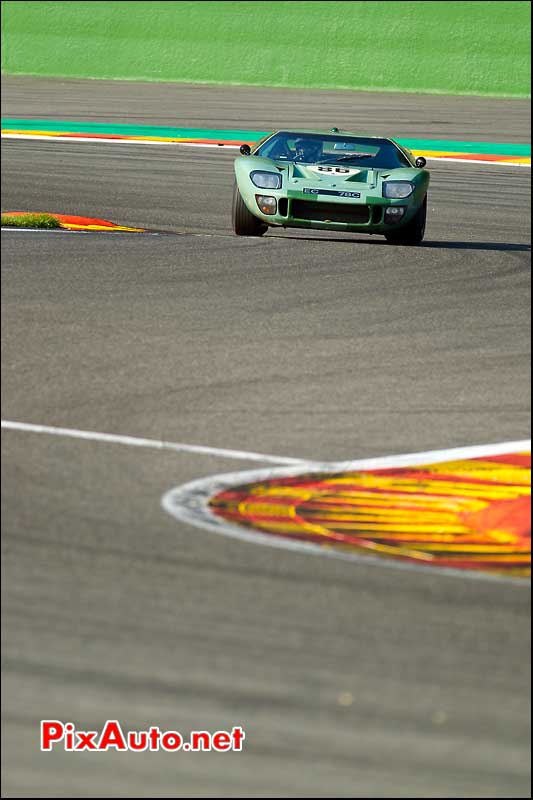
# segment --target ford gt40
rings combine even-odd
[[[252,149],[247,143],[240,146],[241,155],[235,161],[235,181],[233,207],[233,230],[238,236],[261,236],[271,227],[319,229],[384,235],[387,241],[394,244],[417,245],[423,240],[425,230],[429,176],[424,158],[415,158],[411,152],[390,138],[357,135],[333,128],[329,131],[284,130],[275,132],[262,139]]]

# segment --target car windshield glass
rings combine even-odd
[[[354,163],[359,166],[390,169],[411,166],[408,159],[401,150],[391,142],[385,139],[366,137],[342,136],[342,134],[317,134],[286,132],[281,131],[275,134],[257,148],[254,154],[279,161],[314,164]]]

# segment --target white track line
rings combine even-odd
[[[2,429],[14,430],[80,439],[125,445],[129,446],[169,450],[177,452],[185,452],[203,455],[212,455],[220,457],[269,463],[301,465],[309,462],[299,459],[244,451],[178,443],[121,435],[90,431],[41,425],[15,421],[1,420]]]
[[[461,460],[528,451],[531,449],[531,440],[518,440],[491,444],[470,446],[414,453],[372,458],[368,459],[338,462],[333,465],[335,470],[344,471],[359,469],[376,469],[394,467],[415,466],[445,462],[451,460]]]
[[[74,230],[63,228],[19,228],[12,226],[3,226],[0,231],[9,232],[49,233],[60,234],[97,234],[101,233],[108,234],[112,234],[116,236],[120,234],[142,234],[143,236],[150,235],[157,236],[162,234],[156,231],[151,231],[147,230],[141,231],[124,231],[112,229],[102,230]]]
[[[229,148],[238,149],[241,145],[227,144],[219,144],[192,142],[184,142],[168,140],[144,139],[111,139],[103,137],[61,136],[34,135],[32,134],[8,134],[2,133],[0,138],[21,139],[26,139],[48,141],[91,142],[114,144],[141,144],[164,145],[172,145],[192,147],[198,147]]]
[[[2,226],[0,231],[11,232],[19,232],[42,233],[86,233],[89,231],[80,231],[57,228],[50,229],[42,228],[19,228],[12,226]]]
[[[334,472],[362,469],[380,469],[438,463],[453,460],[459,460],[526,451],[531,449],[531,440],[521,440],[498,443],[385,456],[339,462],[317,461],[245,451],[179,443],[115,434],[7,420],[1,420],[1,428],[5,429],[120,444],[137,447],[144,447],[219,456],[242,460],[249,460],[284,465],[295,465],[300,469],[262,471],[261,477],[279,475],[294,475],[303,474],[311,469],[315,472],[321,471]],[[248,473],[235,473],[239,475]]]
[[[218,144],[190,142],[166,141],[146,139],[113,139],[93,137],[81,137],[51,136],[27,134],[6,134],[2,133],[0,138],[23,139],[29,139],[47,141],[53,140],[60,141],[95,142],[113,144],[137,144],[170,145],[189,147],[218,148],[223,148],[238,149],[241,145],[225,144]],[[531,164],[524,164],[510,163],[506,161],[492,161],[472,159],[449,158],[434,156],[427,156],[426,159],[430,161],[465,163],[531,168]]]
[[[453,158],[429,156],[425,156],[427,161],[452,162],[458,163],[481,164],[489,166],[496,166],[498,165],[503,166],[516,167],[531,168],[531,163],[515,163],[504,161],[490,161],[478,159],[469,159]]]

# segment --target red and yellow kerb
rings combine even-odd
[[[145,232],[144,228],[131,227],[121,226],[107,220],[82,216],[61,214],[50,212],[33,212],[9,211],[4,213],[8,216],[25,216],[29,214],[35,214],[46,213],[58,220],[60,228],[68,230],[105,231],[140,232]]]
[[[276,537],[283,537],[345,552],[397,560],[427,566],[479,571],[517,577],[530,576],[530,548],[531,528],[530,505],[530,451],[412,467],[302,475],[296,477],[273,479],[225,490],[211,498],[209,505],[211,512],[227,521]]]

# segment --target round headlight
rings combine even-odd
[[[260,188],[277,189],[281,188],[282,182],[282,176],[278,173],[273,173],[265,171],[252,171],[250,174],[250,179],[254,185]]]
[[[387,198],[394,199],[407,198],[414,190],[414,184],[409,181],[388,181],[383,183],[383,196]]]

